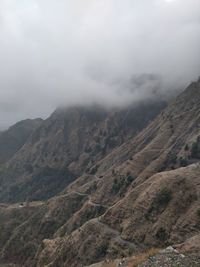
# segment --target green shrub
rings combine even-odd
[[[113,185],[112,186],[112,191],[115,195],[116,194],[120,191],[121,187],[121,183],[118,183],[115,178]]]
[[[170,156],[169,163],[174,164],[178,163],[177,162],[177,155],[173,154],[171,155]]]
[[[196,158],[199,159],[200,157],[200,138],[198,135],[197,140],[197,141],[192,144],[191,151],[191,156],[192,158]]]
[[[162,242],[166,241],[168,237],[167,233],[165,229],[161,227],[157,232],[156,234],[156,238],[160,240]]]
[[[128,187],[135,179],[132,175],[131,175],[129,175],[126,180],[126,183]]]
[[[98,257],[100,257],[105,256],[108,248],[108,244],[106,242],[102,242],[104,243],[101,243],[99,247],[97,247],[97,253]]]
[[[200,219],[200,207],[197,211],[197,214]]]
[[[185,167],[189,164],[188,163],[187,159],[180,157],[179,162],[181,167]]]
[[[114,169],[112,169],[112,175],[115,175],[116,174]]]
[[[157,195],[156,200],[157,204],[162,205],[167,205],[170,201],[172,198],[172,193],[169,189],[165,188],[163,188]]]
[[[189,148],[188,144],[186,144],[184,150],[187,151],[189,150]]]
[[[89,174],[94,175],[95,175],[98,169],[98,166],[96,165],[94,166],[89,170]]]
[[[112,193],[116,194],[120,192],[120,196],[123,196],[128,186],[133,182],[135,178],[133,176],[129,175],[125,178],[126,177],[117,178],[119,179],[115,178],[114,179],[112,187]]]

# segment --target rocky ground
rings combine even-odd
[[[200,258],[197,256],[187,255],[181,254],[175,252],[172,252],[168,253],[160,253],[154,256],[149,258],[146,262],[143,263],[138,265],[138,267],[181,267],[199,267],[200,265]]]
[[[170,247],[160,251],[154,255],[147,258],[148,253],[145,253],[134,256],[130,258],[114,260],[115,261],[105,261],[95,264],[88,266],[91,267],[199,267],[200,265],[200,254],[196,253],[187,254],[183,254],[179,251],[170,246]]]

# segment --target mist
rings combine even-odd
[[[170,94],[178,88],[183,88],[193,80],[197,79],[200,74],[200,0],[58,0],[1,0],[0,7],[0,130],[23,118],[46,117],[58,106],[63,105],[68,106],[76,104],[91,104],[95,103],[110,106],[119,106],[126,105],[132,102],[157,96]]]

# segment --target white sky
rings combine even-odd
[[[63,104],[70,105],[80,103],[89,103],[96,102],[108,105],[117,105],[126,103],[131,100],[148,97],[152,90],[152,85],[148,86],[146,79],[144,86],[137,88],[136,83],[130,83],[131,78],[141,74],[152,73],[160,77],[160,86],[166,90],[182,86],[197,78],[200,74],[200,0],[27,0],[1,0],[0,5],[0,128],[5,127],[18,120],[29,117],[46,116],[59,105]]]

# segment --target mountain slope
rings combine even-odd
[[[27,120],[21,121],[12,126],[7,130],[2,132],[0,132],[0,164],[4,163],[13,157],[16,152],[23,146],[30,136],[42,122],[42,119],[36,119],[30,120],[31,119]]]
[[[106,257],[111,258],[119,257],[120,255],[129,256],[144,250],[149,247],[159,247],[182,242],[194,235],[200,230],[200,222],[198,212],[200,208],[200,200],[198,196],[200,192],[199,179],[200,166],[198,164],[175,170],[157,174],[141,185],[133,189],[127,196],[112,207],[102,216],[97,219],[93,219],[88,221],[71,233],[68,230],[63,237],[63,232],[56,234],[53,240],[44,241],[39,254],[36,259],[38,266],[43,266],[49,264],[52,266],[80,266],[97,262]]]
[[[115,148],[144,128],[159,112],[166,104],[162,102],[150,102],[148,103],[142,103],[119,110],[113,110],[109,111],[99,107],[77,107],[65,109],[59,109],[53,113],[51,117],[44,121],[22,148],[10,161],[0,176],[1,186],[0,201],[22,201],[28,198],[31,200],[46,199],[54,195],[60,191],[77,177],[85,172],[90,173],[94,173],[97,167],[93,165],[108,154]]]
[[[65,192],[75,191],[90,195],[90,202],[107,207],[107,212],[97,220],[88,221],[75,231],[70,234],[68,222],[56,236],[59,240],[58,245],[54,244],[54,250],[49,249],[52,241],[46,244],[40,255],[39,261],[42,267],[43,261],[52,262],[53,266],[59,262],[66,266],[77,266],[99,260],[107,255],[112,258],[116,253],[128,255],[133,248],[131,244],[135,244],[136,248],[142,250],[141,243],[145,246],[163,246],[169,243],[181,242],[199,232],[200,228],[198,211],[200,207],[199,175],[200,171],[198,154],[199,148],[199,138],[200,130],[199,126],[200,104],[200,82],[190,85],[185,92],[169,105],[161,115],[137,136],[113,151],[104,159],[97,163],[100,167],[92,180],[84,176],[77,180],[73,185],[69,186]],[[118,231],[123,241],[129,242],[128,248],[116,245],[113,231]],[[112,236],[106,240],[104,233],[107,229]],[[70,256],[74,250],[79,255],[75,258]],[[105,248],[102,253],[97,253],[102,247],[102,243]],[[52,253],[46,257],[47,250]],[[182,165],[191,165],[183,169]],[[62,263],[62,255],[65,255],[65,259]],[[87,240],[87,236],[91,236],[91,240]],[[78,248],[76,243],[81,244]],[[87,260],[84,254],[88,255]]]
[[[199,156],[200,146],[200,81],[192,84],[163,110],[160,115],[145,128],[136,135],[130,136],[119,145],[111,149],[101,157],[96,157],[90,168],[56,196],[45,202],[41,202],[27,219],[23,216],[24,212],[35,205],[28,202],[24,205],[16,204],[15,213],[11,211],[8,216],[6,210],[13,210],[13,204],[1,208],[2,227],[5,232],[9,231],[9,237],[8,241],[0,245],[1,252],[0,256],[1,262],[16,263],[26,266],[65,266],[77,267],[98,262],[107,258],[114,259],[137,254],[151,247],[164,247],[170,244],[176,244],[180,243],[189,245],[196,244],[200,231],[200,160]],[[16,212],[21,219],[20,223],[15,216]],[[13,223],[6,225],[6,220]]]
[[[198,233],[200,229],[200,222],[198,213],[200,206],[199,194],[200,194],[199,180],[200,164],[195,164],[187,167],[161,173],[155,175],[145,182],[135,188],[124,198],[105,212],[106,207],[102,205],[101,208],[85,195],[74,192],[56,197],[45,203],[25,203],[21,208],[21,204],[17,204],[9,206],[1,207],[1,225],[2,233],[6,241],[1,237],[2,243],[1,262],[12,262],[29,266],[34,266],[34,262],[39,266],[44,266],[50,264],[49,266],[80,266],[100,261],[106,257],[112,258],[117,258],[121,255],[128,256],[140,252],[151,246],[161,247],[170,244],[174,244],[181,243]],[[9,230],[12,233],[7,241],[6,234]],[[76,221],[72,222],[71,218],[76,216]],[[74,226],[74,229],[70,229],[68,225]],[[26,254],[28,250],[30,254]]]

